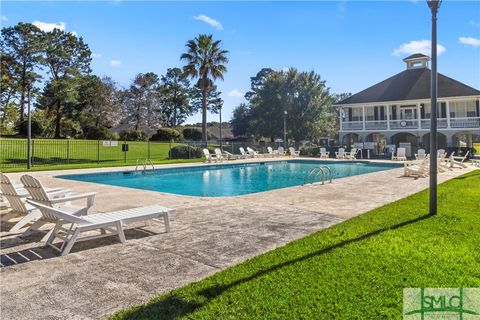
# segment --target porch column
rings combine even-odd
[[[365,124],[365,106],[363,106],[362,109],[362,117],[363,129],[364,131],[366,127]]]
[[[342,131],[343,129],[343,119],[342,114],[345,112],[343,108],[342,108],[340,112],[339,113],[340,120],[339,121],[339,130]]]
[[[447,119],[447,129],[450,129],[451,128],[450,119],[449,103],[449,101],[446,101],[446,111],[447,115],[446,113]]]
[[[418,129],[421,129],[421,114],[420,105],[417,101],[416,108],[417,106],[417,121]]]
[[[390,106],[388,105],[386,105],[386,109],[387,121],[387,130],[390,130]]]

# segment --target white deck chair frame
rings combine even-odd
[[[68,254],[76,242],[100,238],[113,235],[118,235],[120,242],[124,243],[126,240],[124,232],[124,225],[130,223],[155,219],[163,216],[166,232],[170,232],[169,213],[172,209],[156,205],[106,213],[99,213],[88,216],[76,216],[64,211],[59,208],[53,208],[34,201],[27,198],[27,202],[39,209],[47,219],[56,221],[56,225],[45,243],[63,255]],[[88,236],[78,239],[79,235],[83,232],[91,231],[93,230],[100,230],[100,234]],[[55,246],[53,243],[57,238],[63,241],[59,247]],[[65,225],[70,226],[65,229]]]
[[[404,148],[397,148],[397,150],[395,154],[392,154],[392,158],[391,160],[401,161],[405,161],[407,160],[406,153],[406,149]]]
[[[345,149],[343,148],[339,148],[337,152],[335,152],[335,155],[337,159],[344,159],[346,155],[345,153]]]
[[[293,157],[299,157],[300,155],[300,151],[296,151],[295,148],[291,147],[289,147],[290,156]]]
[[[329,158],[330,151],[329,153],[328,151],[327,153],[326,148],[321,147],[319,152],[320,154],[320,158]]]

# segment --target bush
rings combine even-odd
[[[447,146],[446,151],[449,156],[452,152],[456,153],[453,155],[458,156],[463,156],[468,152],[469,152],[469,156],[468,154],[467,159],[468,160],[472,158],[472,155],[476,154],[476,152],[475,148],[463,147],[448,147]]]
[[[43,132],[43,128],[41,122],[36,119],[32,117],[31,126],[31,131],[32,137],[39,136],[41,136]],[[28,121],[26,118],[25,120],[17,124],[15,128],[18,133],[18,135],[27,137],[28,133]]]
[[[170,159],[184,159],[197,158],[201,158],[202,156],[202,149],[198,147],[192,147],[188,145],[184,145],[180,146],[176,146],[172,148],[169,152],[169,155]]]
[[[188,128],[184,128],[182,133],[185,140],[197,141],[201,141],[202,139],[202,131],[200,128],[192,127],[186,127]]]
[[[313,146],[309,147],[301,147],[300,150],[300,154],[301,156],[305,156],[318,157],[320,153],[320,147],[318,146]]]
[[[130,141],[148,141],[148,136],[145,132],[138,130],[137,131],[131,130],[133,131],[128,130],[126,131],[124,131],[120,132],[120,138],[121,140]]]
[[[151,139],[149,140],[154,141],[168,141],[175,140],[179,139],[181,135],[179,131],[175,129],[171,128],[162,128],[158,129],[156,134],[152,135]]]
[[[98,127],[90,124],[83,127],[83,137],[87,139],[104,140],[118,140],[119,136],[117,133],[113,133],[108,130],[108,128],[102,126]]]

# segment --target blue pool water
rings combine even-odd
[[[388,164],[357,162],[338,162],[295,160],[289,161],[217,165],[164,169],[158,169],[144,173],[134,171],[91,174],[65,175],[59,176],[59,178],[148,190],[184,195],[213,197],[242,195],[293,186],[302,185],[306,174],[310,170],[321,165],[328,165],[332,170],[334,179],[344,177],[397,168],[399,164]]]

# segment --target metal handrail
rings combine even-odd
[[[137,159],[136,164],[135,171],[138,171],[139,163],[142,166],[144,171],[146,170],[146,166],[143,160],[139,159]]]
[[[304,177],[304,181],[303,185],[305,185],[308,178],[309,177],[317,170],[320,168],[316,167],[308,171],[306,175]]]
[[[147,164],[151,164],[150,165],[152,168],[152,170],[156,170],[155,169],[154,165],[151,159],[146,159],[145,162],[145,167]]]
[[[329,174],[329,182],[332,183],[332,171],[330,167],[328,166],[321,166],[320,168],[319,166],[319,171],[313,178],[311,182],[313,184],[315,180],[315,179],[320,173],[321,171],[322,177],[322,185],[324,185],[325,181],[325,174],[324,169],[328,170]]]

